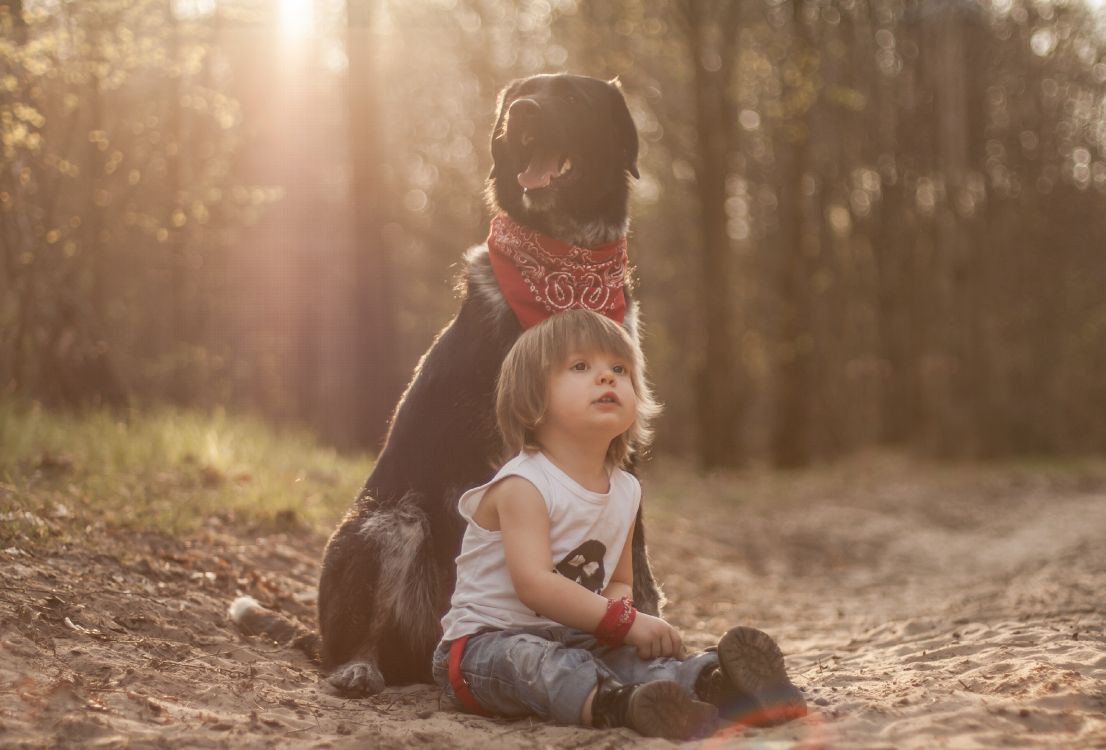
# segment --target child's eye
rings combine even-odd
[[[571,369],[578,371],[584,371],[588,368],[586,362],[580,361],[573,364]]]
[[[625,366],[621,365],[616,365],[611,368],[613,372],[620,375],[627,374],[627,370]]]

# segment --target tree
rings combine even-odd
[[[741,329],[737,311],[731,302],[733,283],[730,258],[733,254],[725,205],[737,130],[730,92],[732,79],[740,72],[736,68],[741,3],[706,3],[695,0],[685,0],[680,5],[689,65],[693,72],[696,142],[696,187],[700,214],[698,223],[699,287],[702,291],[700,324],[704,337],[704,350],[697,379],[698,458],[705,468],[736,466],[742,458],[738,444],[741,391],[744,385],[739,358],[734,353],[735,329]]]
[[[818,5],[810,0],[792,0],[789,22],[790,42],[779,62],[783,84],[781,119],[776,124],[777,137],[774,146],[779,177],[777,224],[774,250],[778,257],[776,285],[779,305],[779,324],[776,367],[776,422],[772,442],[772,460],[779,467],[795,467],[806,463],[811,455],[810,434],[811,406],[814,386],[814,344],[811,321],[812,289],[812,259],[818,252],[817,237],[812,234],[806,204],[812,191],[804,188],[808,184],[817,189],[810,155],[811,131],[822,84],[819,71],[820,59],[814,36]]]
[[[359,446],[374,447],[380,442],[402,386],[397,358],[396,289],[391,252],[383,230],[388,213],[385,197],[389,195],[386,175],[379,168],[383,161],[382,101],[379,96],[373,25],[377,5],[370,0],[347,0],[349,76],[349,132],[351,140],[352,180],[351,199],[354,207],[355,247],[352,272],[358,292],[355,312],[362,332],[353,343],[355,380],[359,385],[353,435]]]

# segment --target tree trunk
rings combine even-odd
[[[683,6],[688,28],[690,61],[694,70],[694,87],[698,157],[696,180],[700,210],[699,232],[701,308],[704,349],[701,368],[697,375],[698,454],[703,468],[736,466],[741,459],[738,441],[740,393],[743,382],[733,344],[733,330],[737,325],[732,304],[731,251],[725,207],[727,177],[735,125],[728,90],[736,42],[736,14],[731,11],[720,17],[706,18],[702,3],[692,0]]]
[[[780,304],[779,353],[776,372],[777,390],[777,416],[772,444],[773,461],[778,467],[789,468],[804,465],[810,460],[810,437],[814,358],[811,319],[811,285],[809,235],[806,229],[803,183],[810,163],[810,144],[809,127],[815,105],[812,100],[805,110],[796,112],[790,121],[783,122],[777,143],[780,180],[777,245],[780,264],[778,268],[777,289]],[[812,31],[802,17],[803,0],[793,0],[791,62],[800,67],[798,77],[817,76]],[[816,80],[811,83],[816,99],[821,84]]]
[[[376,448],[386,433],[389,418],[402,387],[402,379],[397,367],[398,337],[395,310],[395,283],[390,252],[382,230],[387,214],[385,203],[387,178],[382,166],[384,159],[381,97],[377,89],[380,78],[376,70],[375,43],[372,32],[374,5],[370,0],[347,0],[349,79],[349,132],[352,166],[352,197],[355,237],[351,271],[355,282],[357,323],[361,333],[352,343],[357,405],[351,411],[354,421],[351,430],[353,441],[361,447]]]
[[[943,252],[947,257],[950,304],[944,332],[952,368],[948,401],[942,410],[947,438],[955,452],[978,455],[983,449],[989,364],[984,339],[981,302],[986,282],[983,262],[987,248],[985,221],[987,216],[982,173],[971,157],[985,152],[982,110],[986,87],[980,84],[986,62],[976,51],[987,42],[979,32],[983,22],[976,7],[945,1],[934,39],[936,59],[934,88],[940,120],[938,144],[939,165],[944,175],[949,197],[942,234]]]
[[[165,346],[182,350],[194,341],[189,320],[189,280],[184,230],[175,223],[175,213],[183,208],[182,191],[183,183],[181,151],[183,147],[182,136],[182,114],[180,102],[182,66],[180,50],[180,29],[173,7],[173,0],[167,0],[166,9],[169,70],[166,86],[166,145],[165,149],[166,169],[167,237],[165,255],[169,271],[169,292],[170,308]],[[179,360],[168,385],[170,399],[176,403],[186,405],[190,402],[193,385],[188,382],[188,367]],[[97,303],[98,307],[105,301],[97,299]]]
[[[917,344],[911,337],[910,279],[907,266],[910,248],[907,242],[912,213],[906,183],[907,153],[903,130],[906,122],[916,115],[917,100],[913,78],[914,68],[909,66],[893,77],[881,73],[877,86],[877,106],[874,139],[878,151],[877,162],[880,168],[882,198],[874,232],[874,255],[877,277],[877,348],[882,365],[880,401],[880,438],[883,443],[898,445],[907,443],[917,422],[919,404],[917,371],[912,353]],[[909,38],[905,29],[899,29],[900,38]]]

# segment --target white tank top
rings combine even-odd
[[[458,501],[459,513],[467,522],[460,555],[456,558],[457,580],[449,611],[442,620],[443,640],[452,640],[487,628],[502,629],[554,625],[559,624],[530,610],[517,598],[505,561],[501,532],[486,530],[472,519],[485,492],[494,484],[509,476],[522,476],[536,487],[547,505],[550,521],[551,567],[595,593],[601,593],[609,583],[635,519],[642,494],[638,479],[617,468],[611,473],[609,491],[601,494],[587,490],[556,466],[544,454],[523,452],[507,463],[489,483],[466,492]]]

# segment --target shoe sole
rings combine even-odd
[[[630,698],[627,723],[642,736],[682,740],[706,736],[713,732],[718,718],[717,710],[713,705],[695,700],[676,682],[659,681],[642,684]]]
[[[727,711],[733,720],[754,726],[773,726],[807,715],[806,702],[798,688],[788,678],[782,653],[773,639],[765,633],[754,628],[739,626],[727,632],[719,642],[717,649],[721,668],[732,684],[748,698],[734,711]]]

